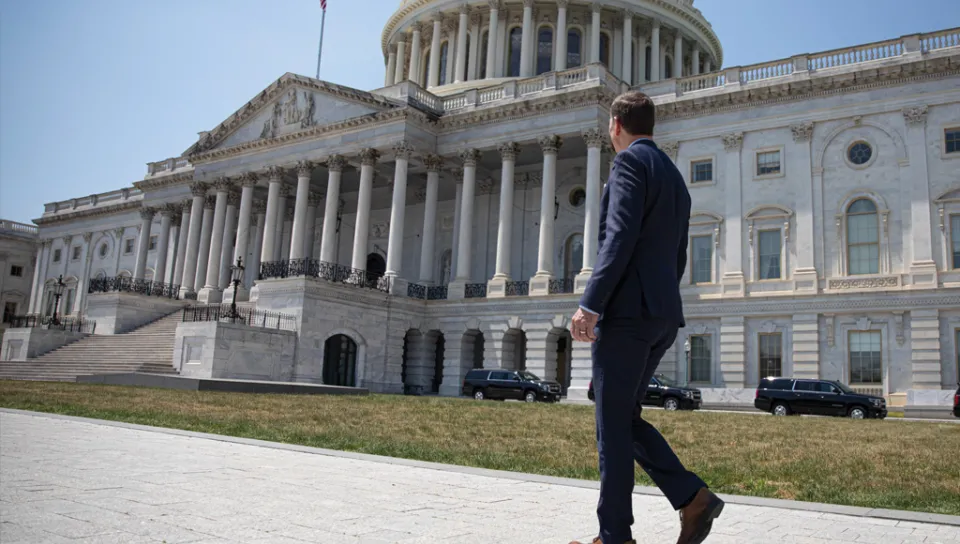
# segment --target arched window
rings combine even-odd
[[[600,38],[600,54],[599,56],[600,62],[610,68],[610,40],[609,35],[605,33],[601,33]]]
[[[329,385],[356,387],[357,344],[346,335],[338,334],[327,339],[324,346],[323,377],[323,383]]]
[[[516,27],[511,30],[509,36],[508,77],[518,77],[520,73],[522,38],[522,28]]]
[[[479,64],[478,69],[479,79],[483,79],[487,76],[486,72],[487,56],[487,52],[489,44],[489,31],[484,31],[480,42],[481,46],[479,53]]]
[[[429,73],[430,55],[430,51],[428,48],[423,56],[422,64],[420,68],[421,72],[421,81],[424,82],[424,88],[429,84]]]
[[[575,233],[568,237],[564,249],[564,262],[563,279],[573,279],[580,272],[583,262],[583,237],[582,233]]]
[[[536,64],[537,68],[536,73],[537,75],[551,71],[553,51],[553,30],[549,27],[542,27],[538,33],[537,57]]]
[[[567,45],[567,60],[566,64],[567,68],[573,68],[581,66],[582,62],[582,36],[579,29],[572,28],[568,30]]]
[[[651,73],[652,51],[651,47],[648,45],[645,49],[645,81],[652,81]]]
[[[847,210],[847,251],[849,275],[879,274],[879,260],[880,254],[878,213],[875,203],[868,199],[859,199],[850,204]]]
[[[447,83],[446,79],[449,48],[449,42],[443,42],[441,46],[440,60],[439,77],[439,81],[438,85],[443,85]]]

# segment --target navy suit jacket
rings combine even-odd
[[[662,319],[681,327],[685,326],[679,287],[687,262],[687,245],[691,200],[683,177],[670,159],[652,140],[643,137],[616,155],[601,201],[598,254],[593,272],[580,301],[581,306],[600,315],[600,319]]]

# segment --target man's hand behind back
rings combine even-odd
[[[570,330],[574,340],[585,342],[592,342],[596,340],[595,330],[599,317],[598,315],[584,310],[580,307],[572,317]]]

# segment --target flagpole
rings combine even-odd
[[[322,14],[321,27],[319,44],[316,77],[316,79],[319,79],[320,73],[320,69],[322,53],[323,39],[326,9],[323,9]]]

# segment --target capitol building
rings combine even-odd
[[[465,373],[476,367],[524,369],[561,383],[567,399],[584,399],[591,374],[590,345],[570,341],[569,322],[595,262],[601,193],[613,157],[607,134],[610,103],[622,91],[638,88],[657,103],[656,141],[683,173],[692,197],[688,268],[682,280],[687,323],[658,371],[702,390],[705,403],[751,404],[758,379],[771,375],[842,380],[858,390],[886,395],[893,406],[947,405],[957,384],[960,349],[960,28],[742,66],[725,66],[722,42],[692,0],[404,0],[386,22],[380,39],[384,64],[383,87],[364,91],[287,72],[184,150],[160,150],[141,181],[117,180],[118,190],[49,203],[38,215],[30,258],[18,265],[34,281],[8,311],[19,316],[62,316],[97,324],[94,333],[63,349],[109,335],[120,336],[169,315],[184,316],[169,340],[169,370],[180,375],[357,386],[388,393],[459,395]],[[24,332],[10,328],[0,358],[43,366],[44,356]],[[203,318],[235,298],[248,319]]]

